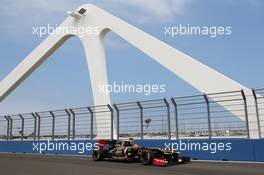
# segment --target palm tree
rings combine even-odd
[[[147,118],[146,120],[145,118],[146,127],[148,128],[149,125],[152,120],[150,119],[152,118]]]

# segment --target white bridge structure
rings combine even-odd
[[[100,85],[106,85],[108,82],[105,57],[104,44],[104,37],[109,31],[113,32],[166,68],[198,90],[203,93],[223,92],[228,91],[234,91],[243,89],[247,96],[252,96],[252,91],[246,87],[205,65],[191,57],[133,26],[124,21],[93,5],[89,4],[85,4],[68,14],[70,14],[62,23],[59,27],[66,28],[77,27],[98,27],[98,34],[87,34],[81,37],[78,33],[74,33],[70,30],[67,32],[55,32],[51,34],[40,44],[20,63],[0,82],[0,101],[4,100],[7,96],[35,70],[58,48],[68,39],[73,36],[79,37],[83,45],[86,56],[93,96],[94,105],[111,104],[110,98],[109,94],[100,93],[98,89]],[[256,115],[250,115],[249,120],[250,138],[258,138]],[[235,112],[234,107],[230,106],[224,106],[224,104],[218,103],[244,121],[239,112]],[[97,137],[105,137],[100,129],[105,127],[102,125],[110,125],[97,123]],[[253,98],[247,98],[248,105],[255,105]],[[105,116],[105,121],[110,121],[110,117]],[[251,114],[257,113],[253,110],[248,112]]]

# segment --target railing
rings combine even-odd
[[[253,94],[255,101],[256,114],[258,125],[259,138],[264,138],[264,88],[260,89],[257,89],[253,90]]]
[[[23,114],[0,116],[0,140],[37,140],[50,139],[54,140],[63,139],[71,140],[78,139],[98,139],[98,129],[105,138],[123,138],[132,137],[140,139],[178,139],[185,138],[189,139],[198,138],[219,138],[223,137],[234,138],[250,138],[251,128],[252,121],[248,119],[257,118],[253,121],[256,126],[255,130],[260,138],[264,138],[264,89],[256,89],[252,91],[252,95],[245,95],[244,90],[216,93],[195,95],[193,96],[177,97],[152,100],[122,103],[110,105],[92,106],[59,110],[38,112]],[[249,97],[254,100],[254,105],[248,102]],[[97,124],[102,127],[97,129]],[[106,122],[106,116],[110,120]]]

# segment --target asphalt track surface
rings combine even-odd
[[[168,175],[172,174],[175,175],[264,175],[264,163],[242,163],[220,162],[204,162],[194,161],[187,164],[178,165],[166,167],[148,166],[144,166],[139,163],[128,163],[112,161],[107,161],[95,162],[90,159],[92,158],[85,157],[63,156],[35,155],[11,154],[0,154],[0,174],[3,175],[131,175],[161,175],[159,174]]]

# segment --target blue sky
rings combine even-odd
[[[186,53],[196,59],[248,87],[264,87],[264,81],[262,76],[264,72],[263,66],[264,34],[264,2],[260,0],[224,0],[220,1],[202,0],[141,0],[127,1],[115,0],[95,1],[81,0],[73,1],[59,0],[54,2],[50,0],[26,0],[22,1],[16,0],[11,1],[3,0],[0,10],[0,47],[1,51],[0,72],[0,79],[2,79],[40,43],[45,39],[32,34],[32,27],[50,24],[54,25],[59,24],[67,17],[66,11],[73,9],[84,3],[92,3],[121,18],[174,47]],[[70,107],[86,106],[93,103],[86,62],[82,45],[78,38],[71,38],[60,48],[40,67],[11,94],[0,105],[0,114],[6,114],[46,110]],[[141,52],[111,32],[106,36],[106,50],[108,74],[110,83],[117,82],[124,82],[132,84],[166,84],[166,92],[154,94],[147,96],[143,94],[127,93],[111,94],[112,101],[116,103],[127,101],[139,100],[196,94],[198,92],[176,76],[149,58]],[[176,26],[180,24],[195,26],[232,26],[232,35],[213,38],[207,36],[183,35],[172,38],[164,35],[164,26]]]

